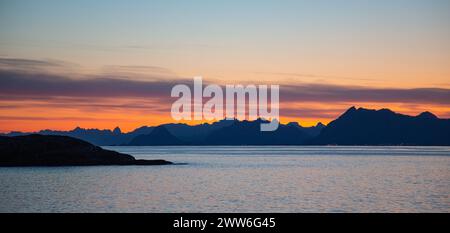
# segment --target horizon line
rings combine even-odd
[[[190,124],[184,121],[173,122],[169,122],[156,125],[144,125],[137,127],[132,130],[127,131],[123,132],[120,126],[117,125],[113,128],[104,128],[102,129],[98,128],[94,128],[75,126],[75,128],[66,130],[62,130],[46,128],[34,131],[29,132],[21,131],[15,131],[15,130],[3,132],[0,129],[0,134],[23,133],[38,133],[42,131],[63,131],[67,132],[69,131],[73,131],[77,129],[90,130],[103,130],[101,131],[107,130],[112,132],[118,128],[121,133],[129,133],[143,127],[157,127],[172,124],[182,124],[190,126],[197,126],[207,124],[209,125],[223,121],[231,120],[241,122],[253,122],[258,120],[262,120],[269,121],[260,117],[254,120],[250,120],[246,118],[244,119],[239,119],[235,117],[231,119],[224,118],[220,120],[207,121],[199,122],[195,120],[189,122],[197,122],[199,123],[194,123]],[[279,123],[281,125],[287,125],[293,123],[297,123],[301,127],[308,128],[312,127],[316,127],[319,125],[327,126],[331,122],[337,119],[348,111],[352,109],[359,110],[363,110],[376,111],[387,110],[393,112],[393,113],[411,117],[415,117],[419,116],[424,113],[429,113],[433,115],[437,118],[441,120],[449,120],[450,118],[440,118],[433,113],[429,111],[424,111],[416,115],[409,115],[393,111],[388,108],[383,108],[375,109],[360,107],[356,108],[354,105],[346,110],[337,117],[328,123],[323,123],[319,120],[314,126],[302,126],[299,121],[290,121],[284,124],[280,120]],[[274,120],[279,120],[277,119],[271,119]]]

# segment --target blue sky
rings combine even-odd
[[[153,63],[180,71],[197,69],[200,74],[203,66],[188,63],[184,66],[176,62],[177,57],[183,56],[189,59],[211,60],[219,63],[235,57],[229,50],[241,50],[242,60],[254,60],[263,55],[307,60],[311,56],[332,56],[350,51],[356,56],[372,55],[376,57],[380,50],[387,51],[398,50],[399,55],[410,49],[409,54],[423,54],[435,57],[437,52],[449,49],[447,45],[450,38],[450,2],[445,0],[410,1],[402,0],[385,1],[349,0],[327,1],[151,1],[108,1],[6,0],[1,0],[0,15],[0,55],[12,57],[46,58],[68,60],[86,65],[106,65],[129,60],[130,64],[142,64]],[[206,62],[205,70],[217,65]],[[247,63],[252,68],[258,68],[258,64]],[[224,59],[214,59],[220,55]],[[281,67],[293,71],[291,67]],[[188,68],[191,64],[196,68]]]

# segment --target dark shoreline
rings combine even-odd
[[[19,167],[42,166],[95,166],[118,165],[125,166],[133,165],[138,166],[161,165],[170,165],[174,163],[162,159],[150,160],[136,159],[130,155],[104,149],[82,140],[66,136],[60,136],[38,135],[33,135],[10,137],[0,137],[0,167]]]
[[[259,146],[266,147],[280,146],[287,147],[450,147],[450,145],[396,145],[398,144],[392,145],[388,144],[384,145],[361,145],[357,144],[345,145],[341,144],[337,145],[332,145],[310,144],[266,144],[262,145],[258,144],[244,144],[240,145],[218,144],[210,145],[202,144],[184,144],[180,145],[138,145],[140,146],[134,145],[103,145],[100,147],[183,147],[187,146],[200,147],[211,147],[218,146],[235,147],[250,146],[254,147],[256,146],[261,147]]]

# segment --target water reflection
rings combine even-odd
[[[115,166],[69,167],[12,168],[0,168],[0,211],[5,212],[220,212],[422,212],[450,212],[450,147],[152,147],[109,147],[111,149],[131,154],[139,158],[156,158],[189,163],[181,166]]]

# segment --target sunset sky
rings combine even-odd
[[[19,131],[33,131],[43,129],[104,128],[111,129],[119,125],[126,132],[143,125],[154,125],[171,122],[170,107],[175,99],[170,97],[170,87],[180,83],[191,83],[194,76],[203,76],[204,82],[219,84],[280,84],[281,122],[297,121],[304,126],[313,125],[320,121],[326,124],[351,106],[371,108],[388,108],[404,114],[414,115],[428,110],[443,118],[450,118],[450,0],[379,0],[279,1],[136,1],[0,0],[0,132]]]

